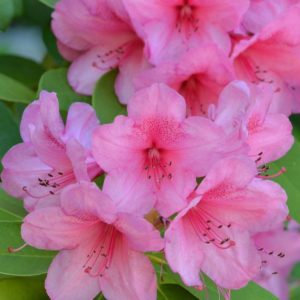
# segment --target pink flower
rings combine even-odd
[[[52,29],[58,40],[58,46],[62,55],[68,60],[73,62],[69,70],[68,78],[71,85],[77,92],[90,95],[93,91],[96,81],[105,73],[114,68],[119,67],[120,72],[116,82],[116,91],[121,101],[125,103],[129,93],[131,93],[132,85],[127,77],[132,77],[142,69],[149,66],[143,54],[143,43],[138,37],[133,30],[128,16],[120,0],[109,1],[105,0],[60,0],[57,4],[53,14]]]
[[[300,81],[299,77],[300,71],[300,31],[296,29],[300,28],[300,5],[293,5],[277,18],[263,28],[261,32],[251,38],[243,39],[235,46],[232,56],[236,73],[238,78],[259,85],[269,85],[273,91],[272,111],[281,112],[288,115],[292,112],[298,112],[300,105],[299,91]]]
[[[228,142],[224,131],[207,118],[197,117],[186,118],[186,107],[184,99],[175,91],[163,84],[155,84],[150,87],[138,91],[129,102],[128,109],[128,117],[118,116],[112,124],[104,125],[95,130],[93,138],[93,153],[96,160],[109,175],[105,180],[104,191],[108,185],[110,193],[114,193],[112,199],[118,199],[118,206],[127,211],[147,212],[154,206],[164,216],[168,216],[186,206],[186,198],[195,185],[196,176],[204,176],[213,163],[224,156],[241,150],[241,142]],[[140,203],[136,199],[137,197],[144,202]],[[117,189],[121,187],[122,193]]]
[[[228,58],[213,45],[207,45],[203,47],[199,56],[199,49],[193,49],[185,53],[177,60],[173,62],[163,63],[154,68],[145,71],[135,78],[135,85],[137,89],[148,86],[156,82],[163,82],[179,92],[185,98],[187,105],[187,115],[207,115],[211,103],[216,104],[221,90],[233,79],[233,71]]]
[[[272,231],[257,234],[254,238],[261,255],[262,265],[262,269],[258,276],[256,276],[255,281],[257,283],[274,294],[281,300],[289,300],[289,294],[288,277],[295,263],[300,261],[300,237],[299,226],[297,223],[296,229],[292,229],[284,230],[282,227]]]
[[[271,22],[276,18],[280,16],[287,9],[294,4],[299,3],[299,0],[275,0],[277,1],[271,0],[251,0],[249,8],[245,14],[242,23],[242,28],[247,32],[254,34],[259,33],[267,24]]]
[[[230,51],[231,46],[228,32],[236,28],[239,24],[243,14],[248,7],[250,1],[246,0],[227,1],[219,0],[173,0],[169,1],[151,0],[123,0],[125,6],[131,18],[136,30],[144,40],[150,57],[150,61],[156,65],[170,59],[176,59],[177,55],[184,53],[188,49],[195,48],[201,51],[199,47],[208,42],[212,42],[219,46],[226,54]]]
[[[101,170],[92,157],[90,151],[91,136],[92,132],[99,123],[92,107],[87,104],[81,103],[76,103],[72,104],[69,110],[65,127],[59,113],[59,107],[58,100],[55,93],[50,93],[42,91],[39,100],[33,102],[28,106],[24,112],[21,123],[21,135],[24,142],[15,146],[7,152],[2,161],[4,169],[1,175],[3,183],[3,188],[10,194],[18,198],[24,198],[26,209],[31,210],[38,206],[57,204],[58,200],[58,196],[63,188],[70,184],[82,179],[88,180],[93,178],[100,174]]]
[[[276,160],[286,154],[293,144],[294,139],[292,133],[292,126],[287,116],[280,113],[271,113],[270,108],[272,101],[272,90],[267,86],[258,87],[254,85],[248,85],[241,81],[233,81],[221,93],[218,105],[215,112],[215,123],[223,128],[228,133],[235,134],[236,139],[240,139],[245,141],[249,147],[248,155],[259,164],[262,164]]]
[[[49,269],[46,281],[46,290],[51,299],[60,300],[92,300],[101,291],[108,300],[121,299],[128,300],[137,299],[154,300],[156,296],[156,275],[150,260],[141,253],[147,251],[157,251],[162,248],[163,242],[158,231],[154,230],[150,223],[139,217],[117,212],[111,199],[97,188],[93,183],[82,182],[78,185],[73,185],[64,190],[61,197],[61,208],[57,207],[42,208],[31,213],[25,218],[22,227],[22,237],[29,244],[37,248],[55,250],[60,251],[53,261]]]
[[[251,234],[272,228],[284,220],[287,214],[287,209],[285,202],[287,197],[283,189],[278,185],[270,181],[265,181],[256,178],[257,171],[254,163],[247,158],[241,157],[225,159],[216,163],[196,190],[198,197],[194,198],[184,210],[180,212],[165,233],[166,244],[165,249],[167,261],[174,272],[178,272],[187,286],[201,286],[199,272],[203,271],[221,287],[231,289],[241,288],[260,271],[260,256],[251,238]]]

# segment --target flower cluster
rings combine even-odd
[[[300,236],[292,222],[288,231],[281,229],[288,216],[287,197],[285,191],[271,179],[285,172],[284,168],[276,174],[270,174],[269,163],[285,155],[293,143],[292,126],[287,116],[300,111],[300,0],[169,0],[59,0],[54,11],[52,25],[61,54],[71,62],[68,77],[71,86],[79,93],[90,95],[98,78],[117,66],[119,71],[115,84],[115,90],[121,102],[127,105],[127,116],[117,116],[111,124],[100,124],[92,107],[84,103],[73,103],[69,109],[65,124],[61,117],[56,94],[42,91],[38,99],[30,104],[24,112],[20,129],[23,142],[10,149],[3,159],[2,186],[8,193],[23,200],[28,213],[22,226],[22,236],[26,243],[37,248],[60,251],[51,264],[46,281],[47,294],[54,300],[91,300],[101,291],[107,300],[156,300],[156,273],[146,252],[162,252],[171,269],[179,274],[185,285],[198,288],[203,288],[202,273],[207,274],[221,289],[240,289],[252,279],[285,300],[287,296],[285,278],[294,262],[300,258]],[[105,177],[103,186],[95,184],[100,176]],[[148,220],[149,214],[156,216],[152,225]],[[292,240],[294,246],[284,249]]]

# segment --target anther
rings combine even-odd
[[[7,250],[9,253],[15,253],[20,251],[25,248],[28,244],[26,243],[24,244],[18,248],[8,247]]]

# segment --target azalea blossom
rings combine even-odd
[[[283,13],[265,26],[259,33],[251,37],[241,38],[236,44],[233,52],[231,56],[233,61],[237,77],[240,79],[259,85],[269,85],[273,91],[272,111],[284,113],[288,115],[292,112],[298,112],[300,107],[299,77],[300,71],[300,37],[299,30],[294,29],[300,27],[300,5],[293,5]]]
[[[221,91],[230,81],[234,79],[233,70],[228,57],[223,53],[213,44],[204,45],[200,53],[198,49],[192,49],[184,53],[178,60],[160,64],[156,67],[146,70],[134,79],[134,84],[137,90],[157,82],[161,82],[166,84],[179,92],[185,98],[187,105],[187,115],[208,115],[210,104],[217,104],[218,98]]]
[[[159,251],[163,246],[163,242],[158,231],[154,229],[150,223],[140,217],[118,212],[109,197],[98,189],[94,183],[82,182],[71,186],[64,190],[61,197],[61,207],[52,207],[42,208],[31,213],[25,218],[22,227],[22,237],[28,244],[41,249],[60,250],[59,254],[55,257],[49,269],[46,281],[46,290],[51,299],[60,300],[92,300],[99,292],[103,293],[106,299],[121,299],[128,300],[137,299],[156,300],[156,275],[153,267],[149,259],[140,252],[149,251]]]
[[[132,82],[127,78],[137,74],[149,65],[143,53],[143,43],[136,34],[133,29],[127,13],[124,8],[121,0],[108,1],[104,0],[59,0],[55,7],[55,10],[52,16],[52,29],[58,40],[58,47],[64,58],[72,62],[71,66],[68,73],[68,79],[72,87],[78,92],[84,94],[91,95],[95,86],[96,81],[104,74],[114,68],[119,67],[119,74],[115,84],[117,93],[122,102],[126,103],[128,96],[132,91]]]
[[[227,158],[216,163],[209,172],[195,192],[194,197],[186,208],[178,214],[167,230],[165,235],[166,243],[165,250],[167,261],[174,272],[178,272],[186,285],[193,286],[201,286],[199,271],[204,272],[221,287],[231,289],[237,289],[247,284],[260,270],[260,256],[251,237],[253,233],[271,229],[284,220],[287,214],[286,199],[286,194],[280,186],[273,182],[256,178],[257,174],[256,164],[246,157]]]
[[[238,141],[228,140],[221,127],[216,126],[211,120],[201,117],[186,117],[186,104],[184,99],[175,91],[163,84],[155,84],[150,87],[139,90],[129,102],[128,109],[128,117],[118,116],[112,124],[101,125],[94,131],[93,140],[93,154],[97,162],[108,174],[104,184],[104,190],[109,186],[109,192],[114,194],[112,199],[118,199],[118,205],[126,211],[138,211],[138,213],[146,213],[154,206],[165,218],[186,206],[186,198],[195,186],[196,177],[204,176],[215,161],[229,154],[243,151],[242,144]],[[135,201],[129,201],[136,194],[143,194],[143,208]],[[118,192],[120,187],[122,193]]]
[[[257,234],[254,238],[261,256],[262,262],[262,271],[256,276],[255,281],[263,287],[268,290],[281,300],[289,300],[289,294],[288,277],[295,263],[300,262],[300,239],[299,224],[292,220],[293,225],[284,230],[283,226],[271,231]]]
[[[293,144],[294,140],[292,133],[292,125],[287,116],[281,113],[271,112],[272,99],[272,89],[268,86],[259,87],[240,81],[233,81],[222,91],[216,108],[214,117],[215,123],[224,128],[228,134],[233,134],[238,139],[246,140],[245,141],[249,147],[248,155],[260,165],[276,160],[286,154]]]
[[[42,91],[38,100],[31,103],[24,111],[21,123],[20,129],[23,142],[12,147],[3,158],[2,162],[4,169],[1,175],[2,182],[2,186],[7,192],[15,197],[24,199],[26,209],[31,210],[38,206],[52,205],[58,202],[59,195],[66,186],[82,179],[86,180],[93,179],[102,172],[100,167],[96,163],[92,157],[90,152],[92,132],[99,123],[94,110],[90,105],[83,103],[73,103],[69,109],[66,124],[65,126],[59,114],[59,106],[56,94]]]
[[[267,24],[271,22],[276,18],[280,17],[285,11],[293,5],[299,3],[299,0],[275,0],[277,1],[271,0],[250,0],[250,5],[248,9],[244,15],[241,25],[242,29],[247,33],[254,34],[259,33]]]
[[[179,55],[190,49],[195,48],[201,52],[201,46],[209,42],[213,42],[226,53],[230,52],[231,44],[228,32],[234,30],[239,24],[245,11],[247,10],[249,4],[248,0],[227,1],[219,0],[173,0],[169,1],[151,0],[123,0],[125,6],[136,30],[145,42],[150,61],[156,65],[168,60],[174,60]]]

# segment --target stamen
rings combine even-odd
[[[17,248],[9,247],[7,249],[8,252],[11,253],[15,253],[20,251],[26,247],[27,246],[29,245],[26,243],[21,246]]]
[[[163,157],[159,150],[157,148],[153,147],[153,148],[148,149],[146,153],[146,157],[144,169],[145,170],[147,171],[147,177],[149,180],[153,178],[157,189],[160,189],[160,185],[162,181],[164,178],[168,178],[168,180],[171,180],[173,176],[171,172],[168,172],[172,165],[172,161],[170,161],[166,162]]]
[[[112,258],[115,246],[115,244],[118,233],[114,227],[110,225],[106,225],[106,226],[99,236],[90,252],[87,256],[87,259],[83,266],[84,272],[88,273],[91,277],[102,277],[104,273],[109,267],[111,263]],[[94,268],[96,270],[93,272]]]
[[[227,235],[226,237],[223,227],[231,228],[231,224],[225,224],[221,222],[221,221],[214,217],[208,212],[204,209],[200,207],[194,208],[189,212],[188,217],[191,224],[193,228],[198,236],[200,240],[206,244],[212,244],[221,249],[227,249],[235,245],[235,242],[231,240]]]
[[[282,167],[277,173],[269,175],[270,174],[261,175],[263,174],[258,174],[257,177],[263,179],[271,179],[279,177],[281,175],[287,171],[285,167]]]

